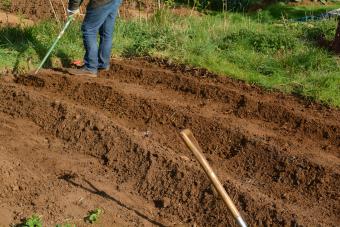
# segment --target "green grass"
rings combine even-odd
[[[331,10],[340,8],[340,2],[335,2],[332,4],[326,5],[322,5],[318,3],[307,5],[295,6],[287,4],[283,2],[278,2],[278,3],[270,5],[263,11],[266,16],[267,17],[271,19],[281,19],[282,17],[290,19],[294,19],[303,17],[308,16],[317,16],[317,15],[325,13]]]
[[[65,223],[67,224],[58,224],[54,227],[76,227],[76,225],[75,224],[71,224]]]
[[[21,28],[19,27],[14,27],[0,28],[0,53],[6,54],[4,58],[0,58],[0,68],[11,68],[16,72],[24,72],[29,70],[38,64],[47,52],[51,44],[57,36],[61,28],[52,22],[47,21],[38,24],[32,27]],[[83,54],[83,50],[81,37],[78,24],[71,27],[54,53],[45,66],[48,67],[52,65],[54,56],[61,59],[63,64],[68,64],[73,58],[80,58]]]
[[[5,10],[11,9],[10,8],[12,3],[11,0],[2,0],[1,4],[0,2],[0,7]]]
[[[326,39],[334,38],[336,20],[306,23],[284,23],[278,22],[264,23],[259,19],[254,19],[238,14],[219,15],[187,18],[181,18],[168,15],[157,15],[154,21],[142,23],[132,21],[119,23],[117,27],[116,45],[115,54],[128,56],[149,55],[172,59],[192,65],[206,68],[220,74],[227,75],[269,88],[274,88],[289,92],[296,93],[334,105],[340,106],[340,86],[339,59],[328,52],[316,46],[315,42],[321,34]]]
[[[317,42],[321,37],[327,41],[331,41],[335,34],[336,21],[332,20],[303,23],[296,23],[285,20],[277,20],[274,13],[269,9],[249,16],[235,13],[207,15],[199,17],[185,17],[175,16],[165,11],[161,11],[147,21],[133,20],[126,21],[118,19],[114,44],[113,54],[117,56],[143,56],[147,55],[172,59],[178,62],[205,68],[213,72],[257,84],[269,89],[278,89],[286,92],[299,94],[340,108],[340,59],[324,49],[317,46]],[[29,28],[10,28],[0,29],[0,53],[6,53],[7,58],[0,58],[0,67],[10,67],[20,72],[27,70],[30,64],[37,65],[55,38],[60,28],[52,22],[44,22]],[[46,66],[53,65],[53,58],[59,58],[66,65],[73,59],[82,59],[83,50],[79,23],[74,23],[62,39],[53,55],[52,61],[48,62]],[[300,15],[290,12],[294,17]]]

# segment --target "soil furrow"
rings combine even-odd
[[[61,71],[47,70],[38,75],[17,76],[14,81],[0,81],[0,179],[5,179],[4,185],[0,185],[0,224],[3,219],[4,207],[10,209],[16,222],[22,216],[21,211],[42,212],[51,225],[72,213],[75,223],[82,216],[78,211],[103,206],[110,211],[102,226],[110,226],[114,223],[131,226],[172,226],[178,224],[205,226],[235,225],[224,204],[218,197],[204,173],[179,137],[179,130],[190,127],[213,167],[250,226],[337,226],[340,221],[338,215],[340,211],[340,134],[340,111],[306,100],[276,92],[269,92],[242,82],[217,76],[201,69],[193,69],[144,60],[114,60],[110,71],[101,73],[98,79],[69,76]],[[81,204],[78,192],[86,199]],[[13,172],[13,181],[5,177]],[[117,222],[112,222],[112,214]]]
[[[45,226],[54,226],[58,223],[64,223],[66,218],[77,226],[84,226],[83,219],[85,214],[100,202],[100,208],[104,209],[107,217],[100,217],[106,219],[110,225],[121,226],[149,226],[153,224],[162,223],[168,226],[172,223],[164,219],[158,220],[158,208],[154,208],[152,200],[150,204],[127,188],[115,183],[115,177],[111,172],[110,168],[101,164],[101,159],[95,158],[75,150],[65,142],[45,132],[37,125],[25,118],[18,118],[7,115],[0,112],[0,130],[7,133],[0,137],[0,201],[0,213],[7,212],[0,217],[0,226],[12,226],[19,223],[22,218],[32,215],[33,212],[43,216]],[[98,192],[92,187],[97,187]],[[12,140],[14,135],[16,139]]]
[[[47,125],[45,121],[42,125],[41,120],[37,119],[36,120],[37,116],[27,116],[29,117],[33,117],[35,122],[42,126],[46,126],[46,130],[52,128],[57,130],[53,133],[57,136],[62,138],[64,140],[75,144],[83,144],[79,146],[86,144],[96,144],[94,148],[89,149],[91,154],[102,158],[106,162],[112,163],[117,160],[110,157],[111,153],[109,150],[111,145],[103,145],[100,141],[106,140],[102,138],[100,131],[103,131],[103,128],[99,128],[96,126],[92,129],[95,132],[88,132],[91,133],[98,133],[98,135],[93,138],[84,140],[77,141],[74,136],[81,138],[81,132],[77,132],[67,133],[61,131],[71,127],[70,125],[65,123],[65,115],[67,115],[68,111],[65,107],[60,107],[63,105],[57,104],[55,105],[61,105],[57,107],[59,114],[54,113],[49,113],[45,116],[54,116],[53,121]],[[301,171],[301,175],[299,180],[299,175],[295,176],[299,172],[295,172],[298,170],[293,170],[291,174],[287,167],[287,161],[290,167],[291,163],[296,167],[300,167],[296,164],[294,164],[294,161],[288,159],[291,157],[283,157],[282,165],[280,169],[278,169],[278,176],[273,176],[278,179],[278,182],[283,181],[281,182],[285,184],[289,183],[289,179],[293,182],[294,186],[299,186],[297,185],[302,184],[302,189],[307,185],[305,184],[309,184],[310,188],[314,188],[313,193],[321,194],[314,189],[323,188],[319,185],[320,183],[320,179],[318,175],[314,176],[314,180],[307,182],[303,182],[305,178],[310,179],[312,172],[318,172],[320,167],[315,165],[314,169],[310,169],[311,163],[306,162],[305,165],[309,167],[307,171],[307,175],[306,177],[303,169],[299,168],[298,171]],[[256,161],[257,162],[262,165],[262,171],[263,169],[263,160],[266,164],[266,160],[262,159],[268,157],[268,153],[273,155],[273,157],[269,157],[268,163],[274,162],[272,160],[278,159],[282,159],[277,157],[282,157],[280,152],[275,152],[276,148],[270,150],[266,147],[258,150],[264,150],[264,152],[261,156],[258,152],[253,154],[255,158],[250,164],[250,165],[246,166],[249,175],[254,171],[260,174],[257,175],[262,175],[256,170],[259,166],[256,165]],[[75,122],[80,127],[91,127],[91,122]],[[20,101],[19,99],[15,102],[19,101],[18,103],[21,104],[27,103],[30,107],[33,105],[28,103],[29,101],[29,100],[24,101]],[[249,157],[249,154],[246,154],[244,158],[247,160],[252,160],[252,157]],[[244,148],[244,149],[256,152],[256,149],[250,149],[250,146]],[[88,97],[95,99],[93,100],[98,100],[98,98],[90,94]],[[297,177],[294,183],[294,179],[290,179],[289,176],[291,175]],[[10,100],[10,96],[3,99],[14,102],[16,100]],[[298,160],[297,163],[303,165],[304,160]],[[238,164],[240,163],[234,162],[234,166],[240,168],[237,166],[243,166]],[[297,196],[286,193],[288,195],[283,195],[281,196],[289,196],[293,197]],[[123,169],[126,171],[137,171],[137,169],[133,170],[129,169]],[[335,206],[335,207],[331,208],[336,211],[339,209]],[[269,170],[273,171],[273,166],[270,166]],[[336,187],[336,182],[334,182],[332,188]],[[100,153],[91,153],[94,151],[100,151]],[[40,109],[39,113],[45,115]],[[269,172],[266,168],[263,172]],[[145,176],[138,176],[141,178],[145,178]],[[273,182],[271,178],[268,183]],[[238,137],[245,137],[242,134]],[[237,143],[241,143],[242,141],[233,142]],[[137,166],[142,164],[140,163],[136,163]],[[204,123],[203,118],[200,122]],[[253,170],[250,169],[251,165],[253,167]],[[332,196],[336,198],[336,195],[333,194]],[[34,109],[30,112],[36,112]],[[105,154],[101,152],[106,151]],[[52,106],[54,105],[52,100]],[[121,144],[119,147],[123,147]],[[80,149],[84,149],[81,146]],[[336,176],[333,178],[336,180]],[[25,93],[22,95],[26,96]],[[255,143],[256,148],[258,148]],[[277,187],[281,188],[282,191],[282,187]],[[14,95],[15,97],[18,95]],[[336,193],[336,191],[332,193]],[[284,181],[287,180],[288,178],[288,181]],[[260,157],[260,159],[257,158]],[[90,131],[92,130],[87,130]],[[230,164],[232,163],[227,163]],[[298,198],[299,200],[299,195]]]
[[[258,88],[249,86],[242,82],[238,83],[229,79],[210,75],[205,77],[193,76],[192,72],[186,73],[160,70],[153,67],[138,67],[135,61],[117,61],[113,63],[111,71],[102,75],[111,78],[115,78],[128,83],[136,83],[145,84],[153,86],[161,86],[187,94],[191,94],[200,99],[212,99],[219,102],[223,102],[228,105],[227,109],[232,111],[237,117],[260,119],[264,121],[270,121],[295,132],[297,131],[304,135],[313,139],[324,140],[337,146],[340,147],[340,125],[337,119],[340,119],[340,112],[336,111],[332,111],[322,106],[306,101],[304,106],[295,98],[279,93],[268,93]]]
[[[284,127],[282,129],[276,126],[271,123],[234,117],[229,110],[226,113],[223,103],[219,103],[207,101],[202,101],[191,97],[183,96],[175,92],[164,90],[153,89],[147,86],[146,87],[114,81],[100,80],[93,82],[86,81],[70,77],[55,75],[36,76],[20,77],[17,81],[18,83],[55,92],[62,96],[65,95],[74,100],[82,102],[83,105],[94,105],[113,114],[118,116],[125,115],[129,118],[140,119],[143,125],[147,124],[151,125],[155,120],[157,124],[166,125],[171,125],[176,124],[177,112],[183,110],[188,115],[195,113],[215,122],[219,122],[239,128],[245,128],[248,133],[256,135],[259,138],[270,139],[274,139],[284,147],[288,144],[296,149],[304,150],[308,150],[308,154],[314,153],[325,152],[335,156],[334,159],[338,158],[340,154],[338,146],[332,146],[328,143],[322,140],[313,140],[304,138],[299,132],[293,132]],[[298,147],[305,144],[309,144],[305,147]],[[184,125],[178,124],[182,127],[187,127]],[[297,136],[299,141],[295,142]],[[157,108],[155,111],[151,109]]]
[[[160,142],[175,150],[180,151],[184,147],[170,141],[176,141],[178,129],[189,127],[194,130],[203,144],[208,156],[212,161],[219,162],[234,168],[233,175],[267,183],[259,186],[269,194],[275,195],[279,198],[289,196],[299,201],[300,196],[313,196],[305,198],[312,204],[321,200],[328,204],[327,199],[337,196],[337,189],[339,182],[339,172],[334,172],[333,168],[337,169],[337,157],[330,157],[326,160],[323,155],[320,162],[316,153],[309,149],[293,146],[284,141],[280,148],[279,141],[269,137],[254,135],[237,126],[229,126],[222,123],[221,119],[215,118],[211,119],[197,115],[189,111],[182,111],[172,103],[173,108],[168,105],[156,104],[145,99],[140,100],[133,95],[129,96],[111,86],[68,79],[68,77],[63,77],[60,82],[58,77],[49,77],[42,78],[38,77],[20,78],[26,84],[39,79],[41,84],[49,90],[60,91],[56,96],[60,98],[64,95],[83,105],[90,105],[91,108],[96,107],[108,111],[113,115],[135,123],[131,124],[139,129],[150,129],[154,135],[166,134],[165,138],[153,136],[153,139],[158,138]],[[171,121],[163,117],[168,113],[173,113]],[[327,196],[322,195],[323,190],[328,190]],[[284,193],[295,189],[293,193]],[[310,159],[310,155],[315,156]],[[294,192],[298,191],[301,195]],[[295,149],[301,152],[296,152]]]
[[[171,206],[167,209],[161,210],[160,215],[166,216],[168,211],[188,223],[196,223],[200,225],[212,225],[233,223],[229,215],[225,213],[225,209],[222,203],[213,196],[210,185],[204,174],[199,168],[192,165],[186,165],[181,158],[172,151],[156,143],[147,149],[139,139],[131,136],[129,131],[117,125],[102,114],[67,103],[62,102],[56,103],[48,97],[13,87],[11,88],[2,87],[2,95],[11,94],[3,98],[11,102],[12,106],[2,106],[2,111],[7,113],[29,118],[45,130],[62,139],[81,152],[84,151],[88,154],[103,159],[104,163],[109,160],[106,164],[110,166],[116,175],[118,184],[131,183],[136,191],[149,201],[162,200],[169,197]],[[244,188],[239,187],[243,184],[231,177],[226,175],[221,178],[237,203],[247,211],[246,216],[250,223],[255,225],[262,224],[302,224],[306,222],[304,212],[311,213],[307,207],[294,214],[288,204],[276,201],[274,206],[273,201],[248,184]],[[331,224],[337,217],[336,215],[332,217],[323,217],[324,223]],[[311,218],[307,222],[315,223],[319,219]],[[201,203],[192,203],[192,201],[201,201]]]

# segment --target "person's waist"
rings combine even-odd
[[[103,6],[112,2],[116,0],[91,0],[88,6],[88,8],[96,8],[102,6]]]

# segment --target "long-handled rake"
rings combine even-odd
[[[243,227],[247,227],[247,226],[233,202],[228,195],[223,186],[220,182],[216,175],[213,171],[208,162],[204,156],[198,143],[191,131],[188,129],[186,129],[182,131],[181,130],[180,134],[187,146],[193,153],[201,165],[211,181],[222,198],[225,204],[226,204],[239,226]]]
[[[36,69],[35,73],[36,75],[43,66],[53,50],[57,44],[59,40],[60,40],[71,23],[73,19],[74,15],[70,15],[72,16],[69,16],[63,28],[54,42],[50,48],[42,61],[37,69]]]

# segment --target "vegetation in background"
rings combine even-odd
[[[172,14],[165,10],[161,10],[148,20],[118,20],[116,30],[113,54],[117,56],[152,56],[170,59],[197,67],[204,67],[211,71],[222,75],[226,75],[260,85],[269,89],[276,89],[305,96],[331,105],[340,106],[340,62],[339,58],[320,45],[320,40],[330,43],[335,36],[336,20],[311,21],[306,23],[293,22],[277,14],[274,9],[269,8],[250,15],[235,13],[214,13],[197,16],[184,17]],[[13,68],[17,72],[23,72],[34,68],[44,56],[60,29],[54,22],[42,22],[32,27],[24,28],[0,28],[0,55],[5,57],[0,59],[0,68]],[[79,22],[75,22],[65,34],[48,63],[44,67],[61,64],[66,65],[73,59],[81,59],[83,55],[83,49]],[[298,16],[295,12],[286,11],[286,13]],[[301,8],[295,7],[298,13]],[[316,13],[320,9],[316,8]]]
[[[4,8],[2,9],[7,10],[11,8],[11,4],[12,4],[11,0],[2,0],[2,2],[0,6],[2,7],[0,8]]]
[[[287,4],[288,2],[295,3],[299,3],[307,0],[162,0],[162,2],[172,1],[173,2],[182,5],[186,5],[190,7],[194,7],[198,10],[214,10],[221,11],[226,10],[236,12],[234,11],[240,12],[244,12],[257,7],[263,8],[268,6],[278,8],[274,6],[280,4],[281,8],[289,8]],[[312,7],[316,7],[321,9],[332,8],[331,4],[336,4],[340,2],[339,0],[312,0],[313,4],[309,4],[306,8]],[[326,4],[331,6],[325,6]],[[304,8],[303,6],[298,8]],[[283,7],[282,6],[287,6]],[[293,8],[295,7],[290,7]]]
[[[266,7],[265,11],[270,18],[275,19],[280,19],[284,18],[288,19],[299,18],[307,16],[317,16],[324,13],[337,8],[340,8],[340,2],[336,4],[323,5],[315,4],[296,6],[291,5],[283,3],[284,2],[279,2],[279,3],[268,5],[270,6]]]
[[[47,52],[60,30],[59,26],[53,22],[47,22],[40,23],[35,26],[22,28],[23,27],[10,27],[0,28],[0,55],[5,57],[0,57],[0,68],[12,68],[16,72],[20,73],[32,70]],[[45,67],[51,66],[56,58],[63,60],[60,64],[68,65],[67,64],[71,59],[78,58],[83,55],[83,46],[79,28],[79,24],[74,24],[67,32],[67,33],[54,52],[54,54],[45,65]]]

